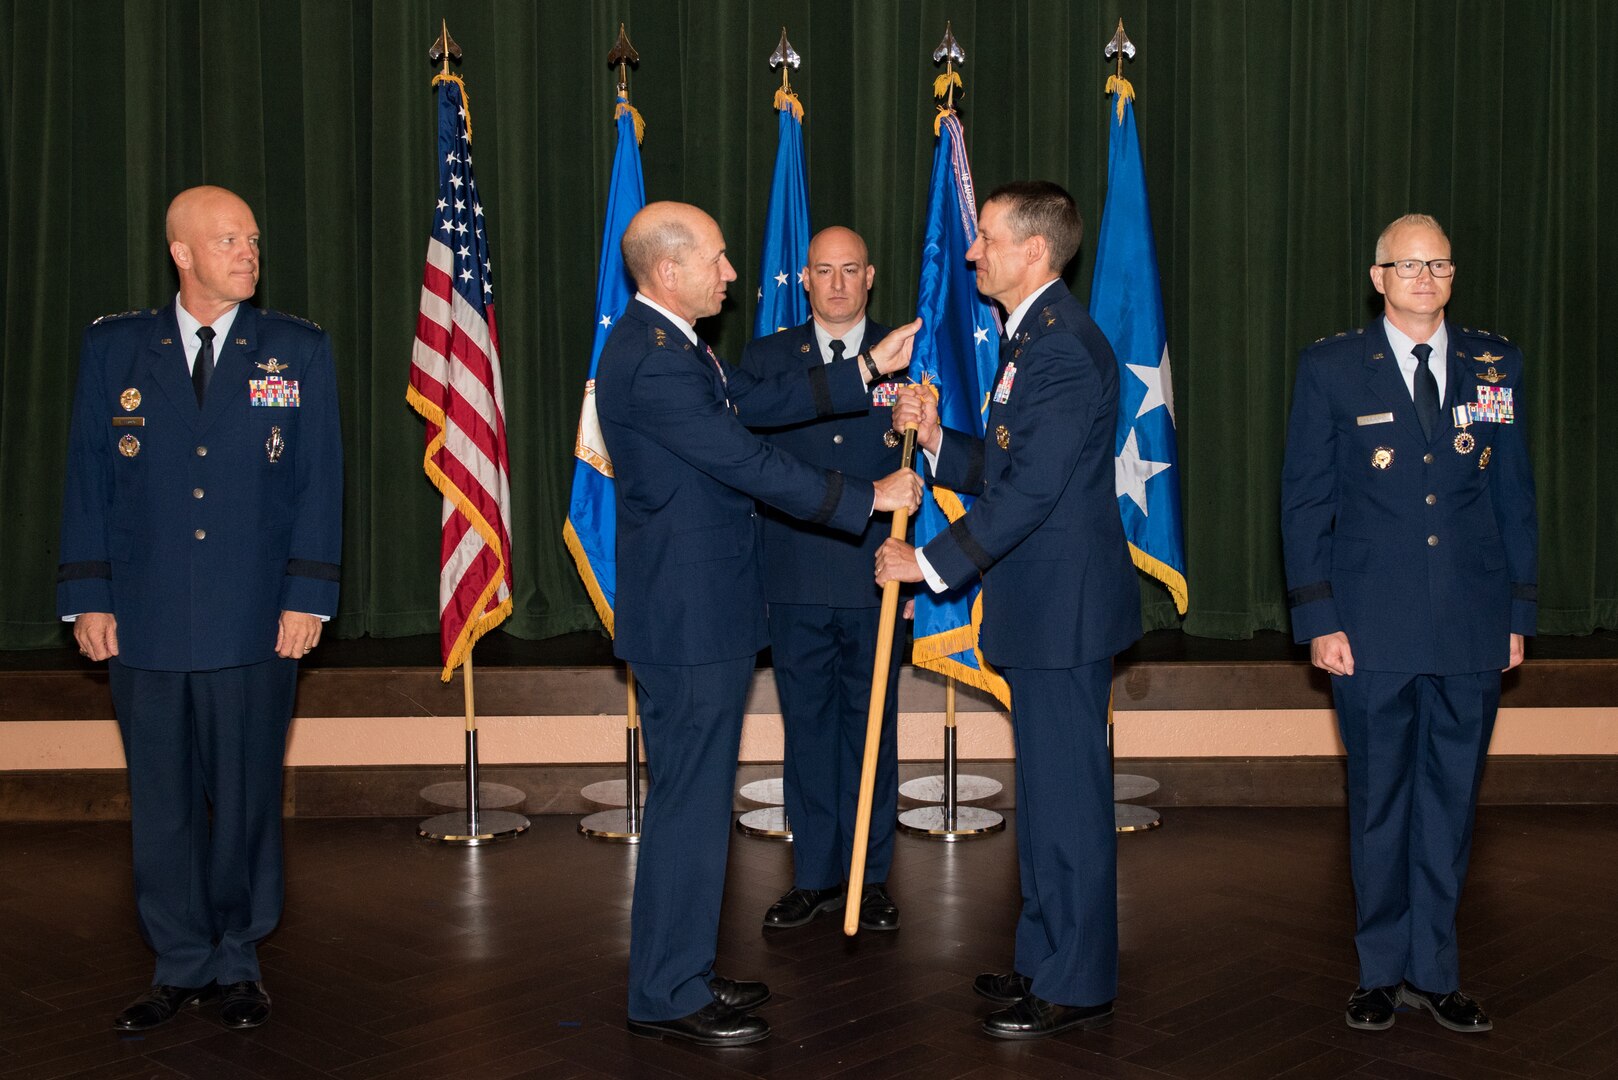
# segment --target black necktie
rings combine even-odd
[[[835,363],[844,358],[845,350],[845,344],[841,339],[830,341],[831,362]]]
[[[214,356],[212,342],[216,331],[210,326],[203,326],[196,332],[201,344],[192,371],[192,383],[199,407],[203,405],[214,366]]]
[[[1430,367],[1430,357],[1433,350],[1429,344],[1423,343],[1414,346],[1412,352],[1418,363],[1414,379],[1414,398],[1417,414],[1425,436],[1430,441],[1438,427],[1440,415],[1440,402],[1436,378]]]

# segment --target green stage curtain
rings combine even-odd
[[[805,103],[813,224],[846,223],[867,236],[878,271],[872,313],[895,324],[911,311],[932,142],[931,55],[948,19],[967,54],[961,108],[979,195],[1014,177],[1050,177],[1071,188],[1094,237],[1105,191],[1108,107],[1102,51],[1121,15],[1141,54],[1124,68],[1135,87],[1168,313],[1182,469],[1192,611],[1181,621],[1155,583],[1142,583],[1146,625],[1228,638],[1287,625],[1278,535],[1278,480],[1291,376],[1300,346],[1376,316],[1367,269],[1379,227],[1408,209],[1433,212],[1451,232],[1459,270],[1451,314],[1520,341],[1531,365],[1525,403],[1541,496],[1541,631],[1574,634],[1618,623],[1618,511],[1618,449],[1598,424],[1618,366],[1601,359],[1598,328],[1618,295],[1618,217],[1602,208],[1602,176],[1618,176],[1618,140],[1601,133],[1618,97],[1618,6],[1598,0],[1137,0],[678,0],[229,0],[0,0],[0,196],[5,222],[0,244],[0,649],[63,645],[52,602],[62,469],[79,334],[95,315],[167,302],[176,289],[161,235],[166,200],[191,183],[224,184],[251,202],[265,235],[260,303],[310,317],[331,331],[339,355],[348,493],[339,636],[397,636],[435,630],[439,500],[421,472],[422,424],[403,400],[437,166],[428,50],[443,17],[465,52],[480,187],[491,231],[513,479],[516,610],[505,629],[529,639],[598,625],[560,538],[571,474],[571,449],[590,343],[599,236],[612,146],[610,50],[622,20],[642,58],[630,90],[648,125],[643,150],[648,197],[694,200],[717,216],[741,276],[725,313],[701,328],[724,356],[737,358],[751,327],[757,252],[774,152],[772,52],[784,24],[806,63],[792,78]],[[1094,250],[1088,240],[1068,281],[1087,297]]]

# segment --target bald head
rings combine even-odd
[[[874,281],[875,268],[869,264],[867,245],[857,232],[842,226],[831,226],[816,234],[809,245],[803,279],[815,321],[835,339],[841,338],[865,317],[869,291]]]
[[[180,275],[180,303],[199,321],[209,325],[231,307],[253,296],[259,276],[259,230],[250,207],[239,196],[221,187],[201,186],[181,191],[170,204],[165,221],[170,253]]]
[[[685,203],[662,201],[649,204],[633,217],[622,236],[621,247],[625,265],[640,292],[690,322],[718,312],[724,300],[725,284],[737,277],[727,258],[722,233],[713,218],[699,208]]]

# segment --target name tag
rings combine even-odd
[[[145,423],[145,418],[138,416],[115,416],[111,418],[111,424],[115,427],[143,427]]]
[[[300,403],[298,381],[273,375],[263,380],[249,380],[250,405],[254,406],[273,407],[299,407]]]
[[[1395,416],[1391,411],[1372,414],[1361,415],[1356,418],[1356,422],[1358,426],[1368,426],[1385,423],[1393,422]]]

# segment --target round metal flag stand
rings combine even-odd
[[[627,681],[625,777],[620,781],[605,781],[587,786],[582,792],[590,801],[603,802],[622,800],[621,808],[605,810],[590,814],[581,819],[578,826],[580,833],[589,838],[610,842],[637,844],[640,838],[643,786],[639,781],[639,728],[636,686],[632,668],[626,667]]]
[[[1005,828],[1005,818],[996,811],[959,803],[990,797],[1002,791],[1002,785],[990,777],[957,774],[956,681],[945,677],[944,774],[915,778],[900,786],[900,793],[907,798],[936,804],[913,808],[898,814],[898,827],[909,834],[947,841],[985,835]]]
[[[1113,773],[1114,793],[1115,831],[1120,833],[1149,831],[1162,825],[1161,813],[1151,807],[1124,801],[1143,797],[1160,789],[1159,781],[1142,775]],[[1114,731],[1114,717],[1110,699],[1107,730],[1109,759],[1113,759],[1115,754]]]
[[[530,821],[523,815],[502,810],[484,810],[480,805],[481,787],[478,781],[478,754],[472,658],[469,652],[462,666],[466,719],[465,742],[466,765],[464,809],[443,814],[422,821],[418,826],[418,836],[427,839],[471,846],[515,837],[530,828]]]
[[[784,777],[773,777],[750,782],[742,786],[739,793],[750,801],[766,804],[763,808],[743,813],[738,819],[736,828],[744,834],[761,838],[790,842],[793,838],[784,802]]]

